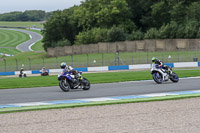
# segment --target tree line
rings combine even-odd
[[[0,14],[0,21],[42,21],[46,20],[51,16],[52,12],[47,12],[40,10],[27,10],[23,12],[19,11],[17,11],[6,13]]]

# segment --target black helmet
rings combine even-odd
[[[154,63],[158,61],[159,60],[155,57],[152,58],[152,63]]]
[[[66,62],[62,62],[60,66],[63,70],[66,66]]]

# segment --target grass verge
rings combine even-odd
[[[159,97],[145,98],[131,99],[119,100],[115,100],[100,102],[93,102],[85,103],[67,104],[50,105],[36,106],[23,107],[13,108],[4,108],[0,109],[0,114],[5,113],[21,112],[28,111],[33,111],[44,110],[55,109],[72,108],[80,107],[93,106],[101,106],[108,105],[121,104],[132,103],[147,102],[158,101],[175,100],[190,98],[193,98],[200,97],[200,94],[187,94],[185,95],[179,95],[169,96]]]
[[[1,34],[0,39],[0,46],[3,47],[12,47],[14,48],[18,45],[30,39],[29,35],[25,33],[19,31],[15,31],[6,29],[0,29],[0,36]]]

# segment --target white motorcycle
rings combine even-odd
[[[176,83],[180,80],[179,79],[178,75],[174,72],[172,72],[172,68],[169,66],[164,66],[168,68],[167,69],[163,69],[163,67],[156,67],[155,64],[153,64],[151,69],[151,73],[153,78],[156,83],[160,84],[164,81],[168,81],[169,79],[173,82]]]

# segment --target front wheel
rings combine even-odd
[[[83,90],[89,90],[90,88],[90,82],[85,78],[83,78],[83,83],[84,85]]]
[[[156,72],[152,74],[153,78],[156,83],[161,84],[163,80],[162,75],[158,72]]]
[[[179,79],[178,75],[174,72],[173,71],[170,77],[170,80],[175,83],[176,83],[180,80]]]
[[[71,88],[69,84],[66,80],[60,80],[59,83],[59,85],[62,91],[63,90],[65,92],[71,91],[70,90]]]

